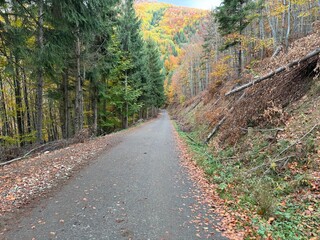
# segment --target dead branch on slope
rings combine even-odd
[[[221,126],[225,121],[227,119],[226,116],[224,116],[213,129],[211,133],[208,136],[204,143],[207,144],[209,143],[213,136],[217,133]],[[245,93],[243,93],[240,97],[235,103],[235,104],[242,100],[242,99],[245,95]],[[228,113],[231,113],[234,109],[234,107],[232,107],[229,111],[228,109]]]
[[[252,86],[265,80],[269,79],[278,74],[284,72],[284,71],[289,69],[317,55],[320,53],[320,48],[318,48],[311,52],[301,59],[298,59],[292,62],[285,66],[283,66],[271,72],[264,76],[251,81],[251,82],[248,83],[234,89],[226,93],[225,96],[228,96],[241,91]]]

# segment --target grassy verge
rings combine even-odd
[[[320,222],[319,183],[312,174],[319,172],[319,166],[316,160],[319,156],[319,128],[315,129],[293,146],[292,140],[284,139],[272,143],[265,132],[257,132],[251,135],[247,134],[238,145],[217,149],[212,145],[208,146],[201,144],[197,138],[198,132],[186,133],[180,130],[176,123],[176,128],[180,136],[188,143],[189,149],[193,154],[194,160],[204,169],[207,179],[217,186],[217,193],[221,198],[226,200],[226,210],[244,213],[250,218],[243,220],[238,218],[237,227],[241,231],[245,230],[246,239],[317,239],[320,234]]]

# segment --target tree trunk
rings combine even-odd
[[[36,137],[37,143],[43,143],[42,129],[43,123],[43,91],[44,77],[43,70],[41,66],[39,66],[37,71],[38,73],[37,89],[36,108],[37,119],[36,124]],[[39,0],[38,2],[39,8],[38,12],[39,16],[38,25],[38,46],[41,54],[44,46],[43,43],[43,0]]]
[[[125,102],[125,111],[124,122],[124,126],[123,126],[126,130],[128,127],[129,109],[129,105],[127,100]],[[128,90],[128,77],[126,72],[125,81],[125,95],[127,99]]]
[[[19,58],[15,57],[15,63],[16,61],[15,68],[14,82],[15,94],[16,108],[17,124],[19,139],[19,145],[23,146],[24,144],[22,141],[22,137],[24,134],[24,127],[23,108],[22,99],[21,82],[19,68],[17,64],[18,64],[18,59]]]
[[[31,132],[31,121],[30,108],[28,95],[27,82],[27,78],[25,73],[23,70],[23,77],[24,93],[24,101],[26,109],[27,126],[26,133],[30,134]]]
[[[238,57],[238,63],[237,74],[239,79],[241,77],[242,69],[242,51],[241,47],[242,49],[242,44],[240,40],[239,44]]]
[[[281,21],[280,36],[280,42],[283,44],[284,43],[283,40],[285,37],[285,29],[286,11],[283,11]],[[287,2],[286,4],[286,0],[283,0],[282,4],[284,5],[282,6],[286,6]]]
[[[77,66],[76,85],[76,90],[75,109],[75,133],[77,133],[82,130],[83,126],[83,94],[82,90],[81,71],[81,46],[80,35],[80,31],[79,27],[77,27],[76,38],[76,58]]]
[[[273,40],[273,44],[275,49],[278,45],[278,41],[277,24],[276,20],[275,18],[277,17],[272,17],[271,15],[271,11],[270,6],[269,8],[267,4],[266,7],[267,11],[268,9],[268,13],[266,13],[269,25],[271,29]]]
[[[63,95],[62,96],[62,100],[60,103],[60,115],[62,138],[67,139],[70,137],[70,133],[69,118],[70,118],[69,113],[69,106],[68,81],[68,71],[69,70],[65,69],[63,74],[62,75],[62,83],[60,86],[60,90]]]
[[[287,21],[288,19],[287,25],[288,23],[287,30],[285,41],[286,51],[288,51],[289,43],[289,38],[291,30],[291,13],[290,15],[291,9],[291,1],[289,0],[288,13],[288,17]]]
[[[206,65],[206,84],[205,88],[208,88],[209,84],[209,60],[207,60]]]
[[[195,96],[194,95],[194,90],[193,75],[193,62],[191,59],[190,70],[190,89],[191,97]]]
[[[96,86],[94,89],[92,105],[93,111],[93,132],[94,136],[97,136],[98,130],[97,132],[98,128],[98,94],[96,88]]]
[[[264,42],[265,38],[265,28],[263,18],[263,13],[261,9],[259,23],[260,35],[260,37]],[[263,46],[261,49],[260,56],[261,61],[264,58],[265,54],[265,49]]]
[[[7,114],[6,105],[4,94],[4,89],[2,80],[2,76],[0,74],[0,103],[1,101],[0,108],[0,114],[2,115],[3,125],[2,133],[5,137],[6,136],[10,135],[10,127]]]

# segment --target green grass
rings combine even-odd
[[[231,200],[237,199],[237,203],[234,203],[231,208],[234,210],[244,211],[252,214],[252,223],[242,223],[248,225],[252,228],[253,232],[247,239],[258,238],[266,239],[270,235],[275,239],[309,239],[320,234],[319,230],[320,226],[319,201],[312,197],[302,201],[298,198],[301,191],[301,197],[310,191],[310,176],[302,171],[298,171],[294,174],[287,168],[281,168],[282,164],[272,165],[274,159],[292,143],[286,139],[273,144],[266,141],[263,135],[258,135],[249,139],[244,138],[238,147],[228,147],[218,151],[198,142],[190,139],[197,139],[197,132],[187,133],[181,131],[176,123],[175,125],[179,134],[187,143],[194,156],[195,160],[199,166],[203,168],[209,180],[213,183],[217,185],[217,192],[221,198]],[[297,170],[306,164],[309,155],[316,152],[318,148],[315,144],[314,140],[315,136],[311,135],[301,143],[303,150],[299,156],[289,159],[288,163],[293,162],[297,162]],[[294,146],[285,152],[281,157],[296,153],[297,149]],[[313,209],[311,216],[306,214],[309,208]],[[270,223],[269,219],[273,219]]]

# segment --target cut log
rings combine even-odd
[[[266,75],[252,81],[248,83],[234,89],[225,94],[225,96],[228,96],[234,94],[252,86],[263,81],[271,78],[277,74],[284,72],[285,70],[293,67],[315,56],[319,54],[320,52],[320,48],[318,48],[311,52],[301,59],[298,59],[292,62],[285,66],[280,67],[274,71],[271,72]]]

